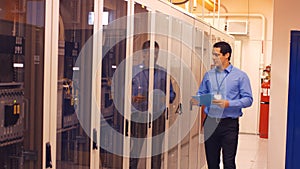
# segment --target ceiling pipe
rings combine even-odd
[[[172,4],[177,5],[181,5],[186,3],[190,0],[186,0],[179,2],[175,2],[171,1]]]
[[[220,10],[221,4],[221,0],[219,0],[218,5],[218,10],[219,8],[218,13],[218,27],[220,27]]]

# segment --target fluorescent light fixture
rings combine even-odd
[[[118,67],[116,65],[112,65],[112,68],[115,69]]]
[[[88,17],[88,25],[93,25],[94,23],[94,12],[89,12]]]
[[[193,7],[196,8],[197,8],[197,0],[194,0],[193,3]]]
[[[107,11],[103,11],[102,20],[102,25],[108,25],[109,21],[109,12]]]
[[[108,25],[109,19],[109,12],[107,11],[103,11],[102,18],[102,25]],[[94,25],[95,15],[95,13],[93,12],[89,12],[88,17],[88,25]]]
[[[81,69],[78,67],[73,67],[73,71],[79,71]]]
[[[24,64],[22,63],[14,63],[13,66],[15,68],[23,68],[24,66]]]

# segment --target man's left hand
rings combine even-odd
[[[227,100],[213,100],[212,103],[216,105],[217,105],[222,108],[226,108],[229,107],[229,101]]]

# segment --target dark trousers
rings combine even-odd
[[[149,127],[149,124],[145,123],[140,123],[131,121],[131,129],[132,137],[138,138],[146,138],[147,136],[147,127]],[[152,131],[152,137],[153,137],[162,133],[165,131],[165,113],[162,113],[159,117],[152,122],[151,121]],[[137,169],[139,160],[141,158],[135,158],[141,154],[142,148],[144,143],[141,139],[137,142],[133,142],[132,144],[133,146],[132,151],[138,154],[134,154],[134,158],[130,157],[130,169]],[[163,151],[162,150],[163,141],[163,137],[158,137],[158,139],[153,140],[152,145],[152,153],[159,152]],[[161,167],[161,153],[154,155],[152,155],[151,160],[151,168],[154,169],[160,169]],[[133,155],[132,153],[131,156]]]
[[[239,123],[238,119],[227,118],[223,119],[219,119],[207,117],[204,123],[204,129],[205,147],[208,169],[220,169],[220,154],[222,149],[222,152],[224,169],[236,169],[235,159],[237,150],[238,141]]]

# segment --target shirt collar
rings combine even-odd
[[[232,71],[233,67],[233,65],[231,64],[223,71],[227,71],[225,72],[230,73]]]
[[[233,67],[233,66],[231,63],[227,68],[222,71],[222,72],[229,73],[232,71]],[[220,70],[219,72],[217,68],[215,68],[215,71],[221,73]]]

